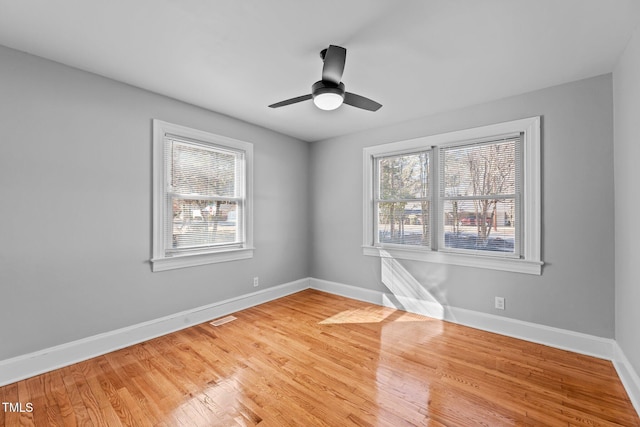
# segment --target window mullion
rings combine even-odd
[[[370,243],[376,246],[380,244],[379,237],[379,204],[375,200],[379,200],[380,194],[380,179],[379,162],[377,158],[373,157],[372,156],[371,160],[373,164],[373,173],[374,179],[372,185],[372,193],[373,197],[372,206],[373,220],[372,225],[373,239],[370,240]]]
[[[515,209],[517,213],[516,217],[515,226],[515,233],[514,231],[516,237],[514,243],[514,252],[518,257],[522,257],[522,226],[523,218],[522,213],[521,194],[517,193],[515,197]]]
[[[437,251],[440,245],[440,237],[443,232],[439,219],[440,207],[442,203],[440,195],[441,192],[440,187],[441,176],[440,169],[440,148],[436,146],[431,149],[432,155],[431,181],[432,183],[431,188],[432,200],[430,204],[430,229],[432,230],[431,235],[431,249]]]

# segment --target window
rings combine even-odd
[[[154,119],[154,159],[153,246],[152,271],[165,270],[252,257],[252,207],[251,202],[252,144],[160,121]]]
[[[440,249],[464,253],[471,252],[481,252],[487,255],[506,255],[519,257],[520,236],[519,229],[521,213],[517,201],[520,194],[520,161],[521,133],[515,135],[489,139],[489,141],[464,143],[439,149],[440,169],[439,190],[441,201],[439,213],[441,218]]]
[[[540,244],[540,117],[534,117],[495,125],[364,148],[364,254],[371,255],[479,267],[541,275]]]
[[[431,246],[430,237],[429,210],[430,194],[429,181],[430,151],[419,152],[379,157],[375,159],[375,218],[374,225],[377,229],[378,243],[386,243],[406,245]]]

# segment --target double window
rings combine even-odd
[[[156,271],[251,257],[251,184],[252,144],[160,121],[154,119],[154,223],[153,270]]]
[[[540,247],[540,119],[536,117],[496,125],[365,148],[364,153],[365,185],[364,214],[364,254],[377,255],[538,274],[541,272]]]

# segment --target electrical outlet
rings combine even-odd
[[[495,297],[495,308],[501,310],[505,310],[505,299],[502,297]]]
[[[257,276],[253,278],[253,285],[254,287],[258,287],[259,285],[259,279]]]

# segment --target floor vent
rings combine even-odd
[[[236,317],[232,316],[229,316],[218,319],[215,320],[209,323],[212,325],[215,326],[220,326],[224,324],[228,323],[237,319]]]

